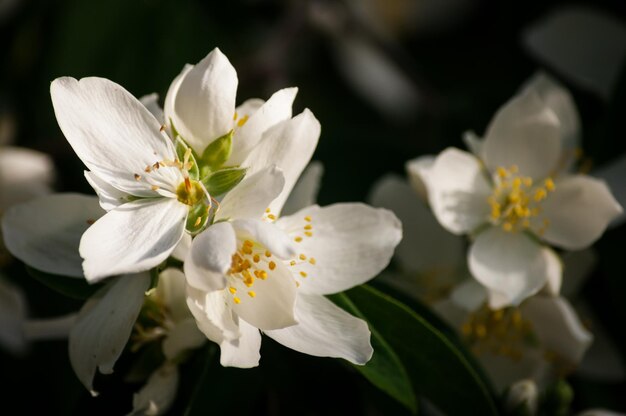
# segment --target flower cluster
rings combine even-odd
[[[345,290],[375,277],[388,263],[401,237],[401,225],[392,212],[358,203],[300,206],[295,200],[290,203],[292,215],[281,215],[283,207],[317,146],[321,124],[308,109],[292,117],[292,104],[298,90],[292,87],[278,91],[267,100],[251,99],[236,107],[237,73],[225,56],[217,48],[196,65],[187,65],[169,88],[162,111],[154,94],[138,100],[116,83],[102,78],[59,78],[51,83],[51,96],[58,124],[72,148],[88,169],[84,175],[99,197],[71,194],[56,194],[10,209],[3,218],[3,235],[12,254],[39,271],[85,279],[92,284],[104,283],[79,312],[69,336],[70,361],[83,384],[94,393],[93,380],[96,370],[109,374],[129,339],[132,350],[158,339],[166,359],[134,401],[135,410],[163,411],[173,399],[181,354],[208,339],[219,344],[223,366],[250,367],[259,365],[261,332],[289,348],[315,356],[339,357],[362,366],[373,356],[368,325],[335,305],[324,296]],[[46,220],[35,213],[45,208]]]

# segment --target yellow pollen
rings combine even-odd
[[[198,217],[195,222],[194,225],[194,227],[198,227],[200,224],[202,220],[202,217]]]
[[[508,172],[505,168],[501,167],[498,167],[496,172],[499,177],[503,179],[507,177],[508,176]]]
[[[235,111],[234,115],[233,120],[237,120],[238,116],[238,113]]]
[[[242,249],[242,252],[246,254],[252,254],[252,249],[250,247],[246,246],[245,245]]]
[[[239,304],[241,303],[241,299],[237,297],[234,297],[233,300],[236,303],[234,304]]]
[[[293,261],[290,261],[290,266],[295,266],[297,264],[295,260],[291,260]]]
[[[309,231],[305,231],[304,234],[309,237],[312,237],[313,235],[313,233]]]
[[[313,265],[317,264],[316,263],[316,259],[312,257],[310,258],[309,259],[309,263]]]
[[[303,271],[302,270],[299,274],[304,278],[307,277],[307,273]]]
[[[234,295],[237,291],[237,289],[231,286],[230,288],[229,286],[229,292]]]
[[[270,208],[266,208],[265,213],[270,213],[271,212]]]
[[[544,181],[544,185],[548,191],[552,191],[555,189],[555,185],[552,179],[551,178],[548,178]]]
[[[155,191],[159,189],[160,188],[156,185],[152,185],[151,188],[154,192]]]
[[[268,265],[268,266],[270,270],[274,270],[276,267],[276,263],[272,261],[270,261]]]
[[[247,121],[249,118],[249,116],[248,115],[244,115],[237,123],[238,127],[242,127]]]
[[[513,230],[513,226],[511,222],[504,222],[502,226],[504,230],[504,231],[511,232]]]
[[[272,214],[269,214],[267,217],[271,220],[276,220],[276,216]]]
[[[261,270],[259,276],[260,279],[263,280],[267,279],[268,275],[268,274],[265,270]]]
[[[533,199],[538,202],[546,198],[547,197],[547,193],[545,189],[541,188],[540,188],[536,190]]]
[[[271,253],[270,252],[266,250],[264,254],[265,254],[266,257],[271,257]]]
[[[312,221],[312,218],[310,216],[306,216],[304,217],[305,221],[310,222]]]
[[[305,256],[307,255],[301,254],[299,256],[300,261],[301,260],[306,260],[307,257]]]
[[[300,242],[302,241],[302,237],[298,236],[294,238],[295,243],[296,242]]]
[[[312,225],[308,224],[303,228],[306,230],[310,230],[312,229]]]
[[[245,240],[243,244],[244,246],[249,247],[253,247],[254,245],[254,243],[253,242],[249,240]]]
[[[141,179],[141,175],[137,174],[134,174],[134,176],[135,180],[139,181]]]
[[[260,260],[260,256],[257,254],[256,253],[253,257],[253,261],[256,263],[258,263]]]
[[[248,294],[250,297],[254,298],[256,295],[257,294],[253,291],[249,291]]]

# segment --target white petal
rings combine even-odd
[[[305,272],[308,277],[300,279],[300,289],[306,293],[329,294],[342,291],[363,283],[374,277],[387,266],[402,236],[401,224],[393,213],[385,209],[378,209],[359,203],[336,204],[322,208],[315,206],[304,209],[293,215],[279,219],[277,224],[293,238],[301,237],[302,241],[296,244],[298,252],[315,259],[313,265],[309,260],[303,261],[297,260],[299,265],[289,267],[297,277],[300,271]],[[312,237],[306,236],[304,228],[307,224],[312,226]],[[311,221],[307,222],[304,217],[310,217]]]
[[[321,179],[324,170],[321,162],[316,161],[312,161],[307,167],[300,177],[286,201],[282,211],[282,215],[291,215],[299,210],[315,204],[317,201],[317,196],[319,191]]]
[[[543,72],[538,72],[522,87],[527,91],[534,91],[540,96],[543,101],[556,115],[559,123],[563,151],[569,152],[566,156],[574,162],[576,152],[580,146],[580,139],[581,131],[579,116],[573,99],[570,93],[559,83],[554,78]]]
[[[473,276],[489,290],[493,290],[507,297],[510,305],[517,305],[526,298],[538,292],[546,283],[549,274],[561,274],[561,266],[559,260],[552,251],[541,246],[522,233],[506,232],[496,227],[492,227],[479,234],[468,253],[469,268]]]
[[[166,363],[152,373],[145,384],[140,391],[133,396],[133,410],[128,416],[137,416],[144,415],[155,416],[165,414],[174,402],[179,382],[179,374],[177,365],[170,363]]]
[[[100,78],[85,78],[78,81],[72,78],[65,77],[54,80],[51,86],[51,94],[57,120],[66,138],[78,156],[89,169],[118,189],[123,190],[137,196],[158,196],[157,192],[151,189],[150,183],[164,187],[172,191],[183,180],[182,175],[178,169],[168,168],[154,170],[149,174],[151,182],[145,180],[139,181],[134,178],[136,174],[145,176],[144,169],[158,161],[174,160],[176,156],[173,144],[160,130],[161,125],[140,102],[122,87],[108,80]]]
[[[465,248],[463,239],[450,233],[440,226],[433,214],[424,202],[420,200],[407,183],[395,175],[387,175],[379,180],[373,187],[369,201],[375,206],[387,208],[393,211],[398,217],[402,223],[403,237],[396,250],[396,256],[404,270],[411,272],[446,274],[456,273],[465,264]]]
[[[220,205],[220,208],[216,216],[216,220],[243,218],[261,219],[266,210],[274,199],[280,194],[284,186],[285,182],[282,170],[273,165],[265,168],[253,174],[249,172],[247,177],[243,180],[225,196]]]
[[[169,314],[174,322],[179,322],[192,317],[186,303],[187,295],[187,285],[184,273],[178,269],[174,268],[168,268],[159,273],[158,284],[152,295],[158,298],[158,302],[166,306]]]
[[[83,277],[82,260],[79,254],[79,244],[81,237],[91,222],[101,217],[105,213],[99,205],[96,197],[77,194],[57,194],[43,197],[9,209],[3,216],[2,221],[3,240],[6,246],[13,255],[28,265],[44,272],[66,276]]]
[[[250,368],[258,366],[260,356],[261,334],[257,328],[240,319],[239,326],[242,335],[236,340],[225,341],[220,344],[221,354],[219,363],[223,366],[245,368]]]
[[[100,205],[104,210],[109,211],[125,203],[129,202],[132,198],[129,198],[131,195],[114,187],[105,180],[99,177],[96,173],[88,171],[84,172],[85,177],[98,196],[100,203]]]
[[[593,336],[587,331],[571,306],[563,297],[535,296],[527,300],[522,307],[522,315],[531,321],[535,333],[539,339],[542,348],[555,352],[569,363],[576,364],[581,360],[587,348],[592,344]]]
[[[7,282],[3,279],[0,279],[0,346],[15,354],[24,352],[26,345],[26,340],[22,329],[27,313],[27,304],[21,289]]]
[[[150,282],[150,276],[146,273],[135,275],[128,275],[122,276],[112,281],[88,300],[81,310],[77,321],[69,336],[69,353],[71,364],[79,379],[86,388],[94,394],[92,383],[97,369],[104,374],[112,373],[114,364],[121,354],[127,342],[144,301],[144,292],[148,289]]]
[[[184,75],[174,97],[172,118],[176,129],[186,141],[196,152],[200,153],[214,140],[224,135],[230,131],[233,125],[233,118],[235,111],[235,103],[238,81],[236,71],[227,58],[217,47]]]
[[[55,174],[52,160],[46,155],[42,153],[28,149],[15,147],[2,147],[0,150],[0,209],[3,210],[14,204],[24,202],[35,197],[46,194],[51,192],[51,184],[53,183]]]
[[[499,167],[509,168],[514,165],[518,167],[521,175],[537,178],[543,178],[550,175],[558,166],[561,156],[562,149],[560,123],[555,112],[544,102],[538,92],[532,91],[525,91],[514,97],[498,110],[488,127],[483,145],[483,151],[484,161],[488,169],[493,172]]]
[[[410,160],[405,163],[405,168],[410,185],[420,198],[427,201],[427,191],[424,176],[428,174],[428,170],[433,166],[436,157],[432,155],[424,155],[417,158]]]
[[[226,287],[225,273],[230,269],[233,255],[237,249],[237,244],[235,232],[231,224],[227,222],[220,222],[211,226],[195,238],[192,242],[191,249],[185,261],[184,268],[188,284],[194,287],[205,291],[220,290]]]
[[[470,313],[478,309],[487,299],[487,293],[484,287],[475,280],[473,279],[468,279],[456,286],[450,294],[450,298],[457,306],[462,307],[466,312]]]
[[[282,169],[285,179],[285,184],[281,193],[270,205],[271,211],[276,215],[280,214],[283,205],[301,173],[309,162],[316,147],[321,130],[320,123],[309,110],[305,109],[302,113],[291,119],[278,124],[273,127],[264,134],[260,143],[256,146],[242,165],[249,168],[250,175],[268,166],[274,164]]]
[[[264,103],[250,115],[245,124],[235,130],[232,153],[229,164],[238,165],[242,163],[261,139],[264,132],[273,126],[292,117],[292,105],[298,90],[297,88],[286,88],[276,92]],[[240,119],[246,115],[237,113]],[[248,108],[238,108],[243,110],[247,110],[251,106],[247,106]]]
[[[185,230],[185,223],[188,211],[188,206],[170,198],[160,198],[156,199],[141,199],[121,206],[109,212],[87,229],[80,241],[80,254],[84,258],[83,267],[86,280],[94,282],[111,275],[136,272],[147,270],[159,264],[167,258],[177,245]]]
[[[173,138],[173,133],[171,129],[172,125],[172,121],[176,120],[176,115],[174,109],[174,104],[182,81],[186,75],[194,66],[186,63],[185,65],[179,74],[174,79],[170,85],[167,92],[165,99],[163,111],[164,113],[164,121],[167,126],[169,131]]]
[[[174,250],[171,254],[172,257],[180,261],[184,261],[188,254],[191,248],[192,238],[190,234],[185,233],[178,244]]]
[[[296,248],[295,244],[283,230],[281,227],[277,227],[276,224],[255,220],[247,220],[236,220],[232,222],[233,226],[236,231],[237,237],[241,240],[247,239],[261,243],[264,246],[275,256],[281,259],[285,259],[293,257],[296,252]]]
[[[278,342],[294,350],[307,354],[320,357],[327,357],[342,358],[358,365],[364,365],[371,358],[373,351],[370,341],[370,332],[366,322],[349,314],[322,296],[300,294],[296,303],[296,316],[298,324],[287,328],[263,332]]]
[[[246,286],[241,279],[230,279],[231,286],[238,292],[230,298],[230,303],[232,308],[239,317],[255,327],[263,330],[280,329],[297,323],[294,313],[294,304],[296,300],[296,294],[297,286],[290,270],[280,262],[277,262],[274,270],[267,270],[268,275],[267,279],[256,279],[250,287]],[[239,303],[234,302],[234,296],[239,299]]]
[[[195,320],[199,330],[210,340],[220,344],[227,337],[234,340],[240,336],[238,327],[227,304],[225,291],[221,291],[209,292],[210,297],[206,292],[187,286],[187,305]]]
[[[591,175],[606,182],[615,198],[622,207],[626,206],[626,180],[623,179],[626,178],[626,155],[622,155],[607,164],[602,166],[598,169],[591,172]],[[618,226],[622,224],[626,221],[626,216],[623,211],[619,216],[615,218],[611,224],[611,226]]]
[[[538,59],[546,63],[573,82],[600,95],[606,99],[610,98],[618,78],[626,56],[626,27],[620,19],[594,8],[571,6],[557,9],[528,29],[524,35],[524,43],[528,51]]]
[[[173,328],[168,330],[168,333],[162,344],[163,353],[167,360],[173,361],[181,354],[189,350],[197,348],[203,345],[206,341],[206,337],[198,328],[194,319],[190,318],[177,323]]]
[[[489,214],[489,206],[487,199],[491,193],[491,188],[482,170],[479,160],[469,153],[453,148],[448,148],[439,155],[425,178],[428,191],[429,203],[437,219],[444,228],[455,234],[462,234],[473,231],[477,227],[486,222]]]
[[[542,216],[549,220],[549,226],[541,237],[552,244],[571,250],[576,250],[584,248],[590,245],[601,236],[609,223],[623,211],[621,206],[613,197],[605,183],[596,179],[582,175],[574,175],[557,182],[555,190],[542,203]]]
[[[243,118],[247,116],[248,118],[252,116],[256,111],[258,111],[265,102],[265,101],[259,98],[252,98],[248,99],[236,108],[236,111],[239,119]]]
[[[148,110],[154,117],[157,121],[163,124],[165,123],[165,120],[163,110],[160,106],[158,102],[159,97],[157,93],[153,93],[140,97],[139,100]]]

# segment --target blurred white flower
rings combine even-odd
[[[601,236],[607,225],[623,211],[604,182],[581,174],[570,174],[566,171],[575,155],[571,146],[578,121],[574,108],[568,93],[545,76],[539,76],[498,111],[488,127],[485,139],[481,141],[470,134],[467,138],[475,155],[451,147],[441,153],[429,168],[422,170],[422,176],[427,188],[430,206],[441,225],[453,234],[470,234],[474,239],[468,252],[468,262],[471,274],[489,290],[489,302],[493,308],[519,304],[526,298],[536,293],[550,281],[559,288],[561,279],[561,265],[556,255],[544,242],[569,250],[577,250],[588,246]]]
[[[530,379],[525,379],[514,383],[509,389],[506,395],[504,404],[506,411],[510,414],[522,414],[535,415],[537,410],[539,401],[539,391],[536,383]]]
[[[292,215],[279,218],[266,208],[281,191],[282,175],[279,169],[268,169],[247,178],[226,196],[216,217],[217,223],[195,238],[185,264],[185,272],[189,286],[187,302],[201,329],[208,338],[220,344],[222,366],[252,367],[259,364],[260,330],[283,345],[306,354],[318,356],[340,357],[357,364],[363,364],[371,358],[370,333],[365,322],[347,313],[322,296],[342,291],[371,279],[387,265],[401,237],[400,225],[395,216],[386,210],[376,209],[360,204],[338,204],[323,208],[314,205],[300,210]],[[274,208],[280,212],[280,205]]]

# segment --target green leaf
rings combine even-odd
[[[188,170],[189,175],[190,179],[195,180],[199,180],[199,167],[195,156],[193,151],[185,142],[180,136],[176,135],[175,147],[178,159],[184,164],[187,157],[187,162],[191,165]]]
[[[370,330],[372,334],[371,340],[374,354],[369,362],[363,366],[353,365],[360,372],[374,385],[395,399],[410,410],[413,414],[417,412],[417,401],[411,381],[403,364],[395,352],[379,333],[377,330],[370,325]],[[350,299],[343,293],[329,296],[334,302],[346,310],[363,319],[366,319]]]
[[[226,134],[215,140],[203,151],[201,158],[201,163],[204,167],[208,167],[208,171],[203,172],[202,178],[211,171],[215,171],[222,167],[230,157],[232,149],[232,138],[235,130],[231,130]]]
[[[90,297],[98,290],[102,287],[102,284],[95,284],[91,285],[83,278],[77,278],[58,275],[43,272],[25,265],[27,271],[33,278],[53,290],[61,294],[71,298],[84,300]]]
[[[245,176],[247,169],[245,168],[240,168],[235,167],[218,170],[210,174],[202,181],[210,195],[215,195],[215,196],[224,194],[229,191],[239,183]]]
[[[481,372],[474,368],[470,362],[446,335],[404,304],[371,287],[364,285],[344,293],[354,305],[355,310],[347,309],[367,320],[373,333],[382,338],[396,354],[406,370],[417,395],[426,397],[446,414],[481,415],[498,415],[497,409],[492,392],[487,382],[481,378]],[[385,374],[377,374],[382,378]]]
[[[186,225],[186,230],[193,235],[197,234],[203,230],[207,226],[210,211],[210,207],[202,202],[200,202],[189,208],[187,220]]]

